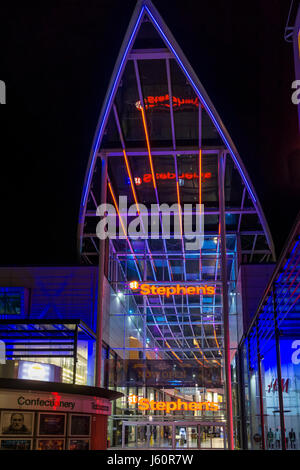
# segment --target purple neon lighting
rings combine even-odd
[[[130,37],[119,67],[107,104],[94,148],[92,160],[84,192],[84,196],[82,205],[84,206],[86,201],[89,186],[96,153],[108,112],[110,108],[112,99],[128,52],[130,48],[140,22],[140,21],[145,9],[149,15],[167,44],[173,53],[184,72],[189,79],[196,93],[200,96],[205,108],[226,144],[234,161],[240,172],[250,194],[254,202],[256,203],[256,199],[250,186],[236,157],[223,132],[199,90],[189,74],[174,48],[163,31],[155,18],[147,6],[143,5],[132,33]]]
[[[200,95],[202,101],[204,105],[206,110],[209,114],[211,118],[218,130],[226,144],[229,150],[234,161],[242,175],[242,177],[253,200],[256,204],[256,199],[250,187],[241,167],[240,166],[235,155],[230,146],[223,132],[211,111],[208,105],[189,74],[181,60],[170,42],[165,34],[152,14],[147,6],[144,7],[166,42],[172,51],[184,72],[189,79],[192,84],[196,94]]]
[[[103,128],[105,123],[108,112],[111,106],[111,102],[115,92],[116,86],[118,82],[126,57],[131,46],[133,40],[141,19],[143,15],[145,7],[143,6],[139,15],[136,23],[132,33],[130,37],[126,48],[122,58],[121,63],[116,76],[108,101],[99,131],[94,149],[92,160],[88,176],[82,205],[84,206],[86,201],[88,190],[90,183],[91,174],[94,164],[95,157],[99,142],[102,135]]]

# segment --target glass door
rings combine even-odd
[[[224,426],[214,425],[209,425],[205,426],[199,425],[200,447],[202,449],[225,449],[225,441]]]

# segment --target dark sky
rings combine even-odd
[[[0,264],[73,264],[77,263],[76,244],[77,221],[84,176],[95,129],[104,97],[117,56],[136,2],[131,0],[64,1],[58,2],[42,1],[40,5],[22,2],[0,7],[1,26],[0,79],[7,83],[7,104],[0,107],[1,207]],[[291,103],[291,84],[294,79],[293,46],[283,40],[290,2],[286,0],[253,0],[247,3],[236,0],[183,1],[155,0],[155,4],[196,72],[225,124],[247,168],[270,226],[277,252],[281,250],[299,209],[299,163],[290,157],[299,146],[296,106]]]

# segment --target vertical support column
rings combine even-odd
[[[256,321],[256,330],[257,350],[258,371],[259,387],[259,391],[260,411],[261,433],[262,437],[262,450],[265,450],[265,437],[264,420],[264,416],[263,395],[262,379],[261,372],[261,359],[259,342],[258,327],[258,321]]]
[[[146,329],[147,307],[146,296],[143,296],[143,313],[142,317],[143,321],[143,359],[145,365],[146,363],[146,344],[147,334]],[[144,245],[144,251],[143,272],[143,281],[146,282],[147,280],[147,269],[146,248],[146,242]],[[146,369],[144,366],[143,371],[143,398],[147,398],[146,374]],[[147,414],[147,412],[144,413]]]
[[[239,405],[240,413],[240,423],[239,425],[241,438],[242,450],[248,449],[247,435],[246,424],[246,420],[245,397],[245,374],[244,365],[243,344],[238,350],[238,376],[237,376],[239,387],[239,399],[240,407]]]
[[[255,415],[255,413],[253,413],[253,409],[251,397],[251,360],[250,347],[250,343],[247,339],[247,370],[249,397],[249,416],[250,420],[249,424],[250,430],[249,434],[253,437],[253,418]],[[252,442],[251,444],[251,449],[252,447]]]
[[[98,277],[98,293],[97,314],[96,337],[96,347],[95,376],[96,378],[95,383],[96,387],[101,387],[101,379],[102,357],[102,347],[103,325],[103,310],[104,304],[103,300],[104,288],[104,276],[105,254],[105,246],[106,240],[99,240],[99,254]],[[101,199],[100,203],[102,204],[106,203],[107,197],[107,157],[106,155],[102,157],[101,176]]]
[[[275,335],[276,351],[277,369],[278,389],[278,393],[280,416],[280,424],[281,436],[282,450],[286,450],[285,430],[284,407],[283,401],[282,380],[281,364],[280,343],[280,332],[278,327],[277,314],[277,304],[276,299],[275,286],[273,285],[272,291],[273,305],[274,319]]]
[[[74,341],[73,360],[73,384],[77,383],[76,382],[76,377],[77,359],[78,341],[78,324],[76,324],[74,335]]]
[[[221,242],[221,264],[222,286],[222,295],[224,342],[225,377],[226,397],[227,424],[227,428],[228,450],[234,450],[233,425],[232,400],[231,372],[230,353],[230,342],[229,319],[228,285],[227,274],[226,234],[225,215],[225,195],[224,190],[225,168],[226,157],[224,153],[218,154],[218,175],[219,197],[219,218]]]
[[[107,430],[108,416],[104,415],[93,415],[92,417],[91,430],[91,450],[106,450],[107,448]]]
[[[147,341],[146,343],[147,337],[146,325],[147,311],[147,305],[146,296],[143,296],[143,359],[146,360],[146,347]],[[144,253],[143,272],[143,281],[147,283],[147,267],[146,248],[146,242],[144,245]]]

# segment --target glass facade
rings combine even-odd
[[[240,389],[243,406],[243,418],[240,422],[241,438],[244,448],[255,449],[300,449],[300,426],[299,413],[300,375],[299,363],[300,339],[299,335],[300,303],[300,224],[298,219],[287,245],[281,257],[250,328],[239,346],[238,358],[244,386]]]
[[[91,153],[83,191],[78,233],[81,258],[87,264],[99,265],[99,317],[102,325],[97,340],[105,343],[105,348],[96,352],[96,383],[122,392],[125,396],[115,402],[109,426],[109,439],[111,447],[233,448],[233,441],[233,416],[239,412],[232,408],[232,395],[236,395],[235,367],[231,369],[239,339],[237,324],[240,315],[238,277],[241,264],[269,262],[275,254],[267,225],[255,193],[242,162],[225,128],[202,86],[151,2],[146,1],[137,6],[125,37],[101,114]],[[96,226],[100,212],[96,209],[101,203],[110,205],[115,210],[109,221],[116,227],[117,236],[99,240]],[[203,215],[202,225],[195,231],[196,215]],[[178,213],[170,216],[169,209],[176,203]],[[133,236],[129,229],[138,227],[139,235]],[[187,214],[192,222],[190,228],[185,223]]]

